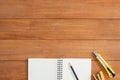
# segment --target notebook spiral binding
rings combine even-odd
[[[62,80],[63,78],[63,60],[62,59],[58,59],[57,62],[57,80]]]

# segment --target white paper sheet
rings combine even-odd
[[[59,59],[55,59],[41,58],[32,58],[28,59],[28,80],[57,80],[57,60]],[[78,59],[67,58],[63,58],[63,79],[61,80],[76,80],[74,75],[69,65],[70,62],[73,67],[76,73],[79,78],[79,80],[91,80],[91,59],[83,59],[79,58],[81,59],[76,58]]]

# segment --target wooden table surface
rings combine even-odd
[[[91,58],[92,60],[92,73],[96,73],[102,70],[106,76],[106,80],[120,80],[120,0],[0,0],[0,80],[27,80],[28,74],[28,61],[27,63],[28,58]],[[112,79],[108,78],[105,71],[96,59],[92,53],[95,49],[96,50],[100,53],[116,72],[116,77]]]

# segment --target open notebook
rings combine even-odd
[[[85,58],[81,59],[82,58],[78,59],[80,58],[75,59],[69,58],[52,59],[46,58],[29,58],[28,61],[28,80],[76,80],[76,79],[69,65],[69,63],[72,65],[79,79],[80,80],[91,80],[91,59],[85,59],[87,58],[83,59]]]

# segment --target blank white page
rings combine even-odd
[[[30,58],[32,59],[28,59],[28,80],[56,80],[57,78],[57,73],[56,75],[57,71],[57,65],[56,67],[57,63],[57,59],[48,59],[34,58]]]
[[[91,80],[91,59],[63,59],[63,80],[76,80],[76,79],[70,67],[69,63],[72,65],[79,79],[80,80]]]
[[[59,59],[55,59],[41,58],[32,58],[28,59],[28,80],[57,80],[57,60]],[[78,59],[66,58],[62,58],[63,62],[63,71],[62,69],[63,73],[62,72],[63,76],[63,79],[61,80],[76,80],[74,75],[69,65],[70,62],[73,67],[76,73],[79,78],[79,80],[91,80],[91,59]]]

